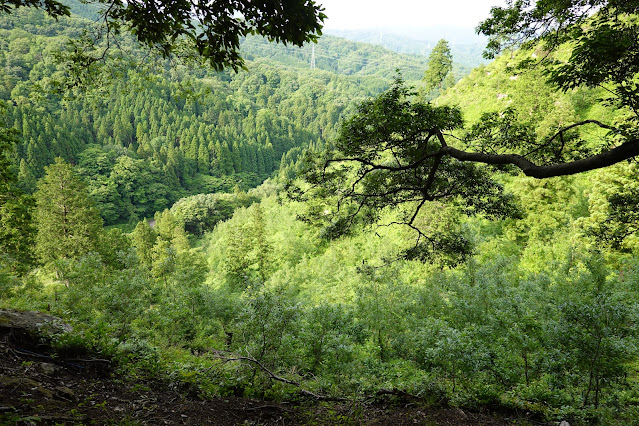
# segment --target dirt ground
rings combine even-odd
[[[51,357],[48,351],[12,331],[0,327],[0,425],[221,425],[462,425],[538,425],[527,418],[502,415],[494,416],[453,408],[431,408],[409,401],[391,406],[354,403],[328,403],[309,400],[305,403],[290,404],[234,397],[227,397],[203,400],[171,390],[165,384],[123,380],[113,375],[106,360]]]

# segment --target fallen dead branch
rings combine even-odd
[[[375,397],[387,395],[399,397],[405,400],[419,401],[423,401],[423,398],[416,395],[411,394],[405,391],[398,389],[386,389],[382,388],[375,393]]]
[[[315,399],[325,401],[347,401],[347,398],[332,397],[315,393],[303,388],[299,382],[279,376],[274,373],[258,360],[249,356],[241,356],[227,357],[218,353],[214,356],[224,362],[243,361],[251,363],[257,366],[261,370],[268,375],[268,377],[274,380],[294,386],[298,388],[300,393]]]

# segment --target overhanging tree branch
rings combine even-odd
[[[610,166],[623,161],[631,159],[639,155],[639,139],[630,139],[618,146],[609,150],[583,159],[551,165],[538,165],[523,155],[515,154],[494,154],[465,151],[448,145],[442,133],[438,131],[436,135],[441,145],[440,150],[426,154],[415,161],[404,166],[396,166],[381,164],[377,164],[372,161],[355,157],[331,159],[324,164],[327,168],[331,163],[354,162],[371,167],[363,177],[371,171],[378,170],[393,172],[399,172],[419,169],[427,159],[436,158],[435,163],[431,171],[435,172],[442,156],[449,156],[463,162],[475,162],[493,165],[512,165],[517,167],[527,176],[541,179],[553,177],[571,175]],[[550,138],[548,142],[552,141],[565,132],[574,128],[587,124],[595,124],[601,127],[612,131],[619,132],[617,128],[607,125],[596,120],[585,120],[562,129]],[[434,178],[434,173],[430,173],[427,180],[429,183],[425,186],[429,188]]]
[[[639,140],[632,139],[608,151],[582,159],[564,163],[552,165],[542,166],[537,165],[523,156],[515,154],[489,154],[463,151],[449,146],[442,147],[441,152],[454,158],[460,161],[465,161],[476,162],[493,165],[513,165],[519,168],[525,175],[539,179],[576,174],[610,166],[623,161],[631,159],[639,154]]]

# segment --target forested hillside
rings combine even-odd
[[[73,367],[75,361],[106,364],[104,374],[135,381],[135,388],[169,389],[185,398],[254,398],[325,410],[327,424],[362,424],[371,406],[394,410],[458,407],[465,424],[468,412],[490,414],[498,424],[636,424],[639,417],[639,262],[637,246],[639,184],[636,160],[571,175],[540,179],[524,176],[522,157],[551,168],[563,160],[576,162],[636,136],[630,88],[619,101],[598,102],[613,92],[611,82],[557,89],[539,67],[517,66],[544,55],[559,64],[569,63],[570,47],[563,45],[551,54],[536,44],[508,52],[447,88],[438,80],[441,96],[427,103],[419,89],[428,60],[328,36],[315,45],[315,69],[308,49],[277,46],[250,36],[241,45],[248,70],[235,73],[151,56],[125,36],[98,69],[85,68],[95,80],[78,86],[60,50],[70,37],[80,37],[87,22],[77,17],[49,19],[42,12],[19,10],[0,16],[0,215],[0,308],[48,311],[73,325],[74,331],[34,345],[21,355]],[[0,411],[0,421],[46,420],[47,410],[26,393],[21,403]],[[89,409],[108,406],[106,402],[80,401],[64,418],[86,423]],[[148,423],[144,409],[134,409],[116,421]],[[460,152],[486,161],[457,161]],[[182,400],[152,402],[171,407]],[[329,403],[341,404],[338,416]]]
[[[287,47],[271,43],[266,40],[255,37],[249,37],[242,44],[242,50],[247,59],[268,58],[268,62],[274,62],[298,68],[310,68],[314,50],[315,68],[338,74],[357,76],[359,81],[370,84],[376,80],[365,77],[376,77],[377,84],[382,84],[384,88],[388,79],[398,68],[408,80],[419,82],[428,63],[428,55],[412,55],[395,53],[382,47],[360,42],[354,42],[332,36],[326,35],[321,38],[317,44],[310,44],[302,48]]]
[[[84,176],[106,224],[131,222],[167,208],[184,195],[203,192],[232,192],[236,185],[244,189],[254,187],[279,168],[296,160],[300,148],[323,144],[334,135],[339,118],[357,101],[384,89],[397,68],[410,67],[412,77],[418,79],[425,63],[424,58],[402,56],[383,50],[332,38],[320,45],[334,50],[330,62],[317,58],[318,69],[310,70],[305,49],[274,47],[261,39],[251,38],[243,44],[251,71],[238,73],[212,72],[201,66],[193,67],[162,65],[140,72],[118,64],[111,84],[71,98],[59,95],[56,87],[68,71],[54,58],[68,36],[78,36],[86,22],[75,18],[64,18],[56,22],[36,10],[3,17],[0,53],[5,72],[0,98],[9,101],[6,120],[22,133],[14,158],[25,191],[34,192],[36,180],[43,176],[43,168],[58,156],[78,166],[78,172]],[[130,54],[141,55],[130,46],[122,46]]]
[[[398,53],[423,55],[425,57],[429,56],[436,44],[438,39],[445,38],[451,43],[451,52],[455,62],[454,71],[455,75],[460,78],[476,67],[487,62],[482,56],[484,46],[481,42],[473,43],[466,41],[459,42],[454,35],[451,39],[445,34],[438,34],[435,39],[429,41],[422,39],[418,40],[381,31],[366,30],[352,31],[328,30],[329,34],[355,41],[373,44],[381,46]]]

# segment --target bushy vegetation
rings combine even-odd
[[[149,78],[127,69],[123,82],[105,88],[105,98],[71,98],[39,89],[60,70],[46,51],[54,41],[45,34],[44,17],[30,11],[2,21],[0,44],[5,75],[0,97],[7,101],[0,133],[0,306],[51,311],[76,325],[76,331],[54,342],[61,351],[85,345],[116,360],[121,373],[162,380],[168,385],[199,396],[232,395],[279,399],[310,397],[373,398],[383,394],[411,395],[429,404],[530,412],[552,422],[630,424],[638,417],[639,262],[636,251],[636,218],[631,207],[636,197],[636,164],[623,164],[577,176],[537,180],[503,170],[490,176],[516,214],[492,215],[485,194],[475,191],[474,204],[432,202],[413,218],[426,235],[444,235],[463,245],[463,259],[439,249],[425,264],[408,254],[416,241],[410,230],[395,226],[403,211],[391,202],[338,238],[335,222],[321,228],[309,219],[309,207],[319,217],[330,216],[325,198],[303,204],[285,197],[284,184],[297,176],[304,147],[328,145],[336,139],[339,119],[355,110],[352,101],[381,90],[380,76],[348,78],[320,70],[299,70],[289,56],[290,67],[276,67],[256,58],[251,73],[234,75],[200,70],[196,81],[162,67]],[[508,54],[446,90],[434,105],[460,105],[456,120],[477,121],[480,112],[519,117],[539,135],[572,121],[618,117],[592,104],[600,89],[578,89],[556,94],[536,72],[510,69]],[[51,31],[75,31],[76,21],[63,19]],[[261,48],[261,40],[247,41],[248,57]],[[446,169],[447,176],[462,176],[451,162]],[[392,90],[364,105],[385,102]],[[371,189],[389,183],[373,179]],[[439,182],[445,193],[453,180]]]
[[[587,422],[596,417],[624,423],[638,414],[631,408],[638,395],[633,379],[637,354],[636,314],[639,300],[636,285],[639,269],[635,258],[597,250],[580,225],[582,211],[564,212],[561,181],[534,189],[558,196],[543,207],[547,215],[563,219],[540,224],[534,208],[520,221],[496,223],[477,219],[464,221],[467,237],[476,243],[476,254],[465,265],[452,269],[410,261],[388,262],[389,257],[408,242],[397,232],[360,233],[328,244],[315,228],[294,219],[303,206],[293,203],[279,204],[274,185],[260,187],[261,203],[237,209],[231,220],[220,223],[193,249],[182,223],[169,211],[156,215],[155,229],[142,221],[120,246],[112,243],[113,255],[93,253],[57,261],[54,269],[44,268],[9,287],[11,297],[2,299],[4,305],[41,309],[45,307],[84,326],[87,341],[121,360],[122,367],[143,375],[164,375],[166,381],[203,395],[228,394],[291,399],[301,389],[319,395],[354,397],[373,394],[380,389],[398,389],[433,402],[470,407],[499,406],[536,412],[548,418]],[[522,227],[544,229],[522,238]],[[272,374],[290,383],[272,381]]]

